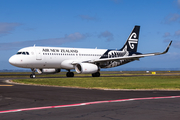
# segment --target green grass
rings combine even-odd
[[[180,90],[180,76],[137,76],[133,77],[93,77],[79,78],[73,77],[75,78],[46,78],[30,79],[26,79],[12,80],[15,82],[27,84],[49,85],[56,86],[78,87],[82,88],[105,89],[154,89],[158,90],[162,89],[175,90]]]
[[[151,71],[148,73],[145,72],[147,71],[101,71],[101,75],[102,77],[109,76],[117,76],[115,77],[120,76],[118,77],[126,76],[130,76],[134,75],[132,76],[147,75],[152,75],[151,72],[153,71]],[[0,78],[29,78],[30,74],[33,74],[30,72],[0,72]],[[56,78],[60,77],[64,77],[66,76],[66,72],[59,72],[61,73],[53,74],[36,74],[36,77],[39,78],[48,78],[52,77],[53,78],[58,77]],[[180,75],[180,71],[156,71],[157,74],[155,75]],[[92,75],[90,74],[79,74],[75,73],[75,76],[78,77],[84,77],[82,76],[87,77]],[[153,76],[155,76],[154,74]]]

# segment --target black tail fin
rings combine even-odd
[[[125,44],[120,50],[122,50],[132,52],[137,52],[138,41],[139,37],[140,26],[135,26],[127,40]]]

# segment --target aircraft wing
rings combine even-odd
[[[113,61],[120,60],[129,59],[133,59],[138,60],[138,59],[143,57],[152,56],[159,55],[167,53],[171,45],[172,41],[171,41],[165,51],[163,52],[152,53],[144,54],[137,55],[127,56],[119,57],[111,58],[99,59],[87,61],[86,62],[94,63],[98,62]]]

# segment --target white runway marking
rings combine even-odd
[[[176,98],[180,98],[180,96],[166,96],[164,97],[152,97],[142,98],[138,98],[122,99],[115,100],[99,101],[90,102],[82,103],[75,104],[61,105],[54,106],[38,107],[30,108],[18,109],[10,110],[0,111],[0,114],[5,113],[21,112],[24,111],[40,110],[45,109],[60,108],[67,107],[74,107],[87,105],[98,104],[106,103],[119,102],[133,101],[142,100],[146,100],[161,99]]]

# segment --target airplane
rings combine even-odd
[[[9,63],[14,66],[24,68],[30,68],[32,71],[32,75],[31,73],[30,78],[35,78],[35,71],[36,71],[40,74],[51,74],[58,73],[63,69],[67,70],[66,76],[69,77],[74,77],[74,73],[70,71],[74,69],[79,74],[83,73],[92,74],[92,77],[100,77],[100,69],[105,68],[110,68],[119,66],[133,61],[138,60],[143,57],[159,55],[167,53],[169,49],[172,42],[171,40],[169,44],[165,51],[163,52],[152,53],[144,54],[137,52],[139,37],[140,26],[135,25],[132,31],[124,45],[121,49],[100,49],[94,48],[96,49],[75,48],[55,47],[46,47],[38,46],[26,47],[21,49],[14,55],[9,58]]]

